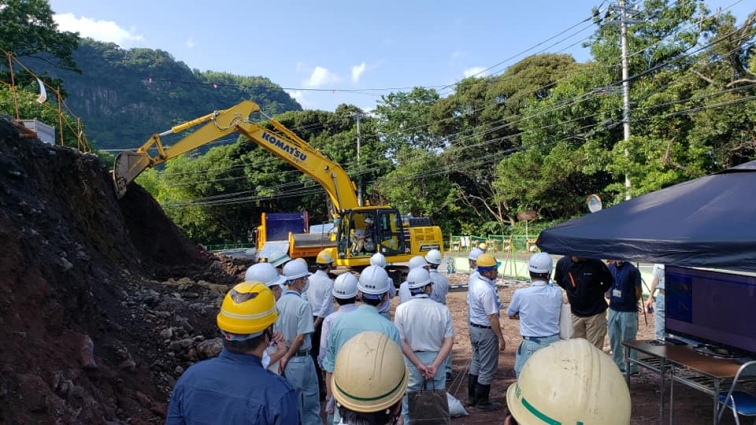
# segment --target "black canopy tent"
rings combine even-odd
[[[574,219],[542,231],[536,243],[541,250],[553,254],[573,255],[591,258],[652,262],[688,267],[705,267],[756,272],[756,160],[739,166],[641,196],[603,210]]]

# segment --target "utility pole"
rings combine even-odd
[[[356,120],[357,138],[357,157],[358,181],[357,185],[358,193],[358,205],[363,207],[362,179],[362,171],[360,165],[360,147],[361,143],[360,134],[360,122],[363,116],[361,113],[356,113],[353,115]]]
[[[630,128],[630,92],[629,71],[627,39],[627,11],[625,5],[625,0],[618,0],[620,12],[621,59],[622,64],[623,94],[623,120],[624,140],[627,146],[631,137]],[[630,193],[631,183],[628,172],[625,173],[625,200],[629,200],[631,197]],[[626,160],[629,159],[629,153],[627,147],[625,147],[624,153]]]

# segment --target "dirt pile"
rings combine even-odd
[[[243,261],[217,258],[194,245],[173,225],[150,195],[134,184],[122,201],[116,199],[107,170],[91,155],[29,139],[20,139],[18,130],[8,121],[0,118],[0,342],[0,423],[13,424],[46,423],[163,423],[168,393],[179,374],[192,362],[216,354],[219,348],[214,322],[218,304],[228,287],[239,280],[248,265]]]

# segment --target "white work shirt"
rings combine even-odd
[[[445,338],[454,337],[454,331],[450,311],[447,307],[431,299],[425,293],[415,296],[409,301],[398,306],[395,313],[395,324],[403,340],[415,351],[439,352]]]
[[[328,315],[323,321],[321,330],[320,345],[320,349],[318,357],[318,363],[321,367],[326,356],[328,336],[329,335],[331,326],[335,319],[342,315],[355,310],[358,306],[353,303],[339,306],[338,310]]]
[[[334,284],[333,280],[329,278],[328,274],[321,270],[318,270],[309,277],[309,287],[307,292],[303,294],[303,298],[309,302],[312,308],[313,315],[324,318],[333,312],[334,306],[332,293]]]
[[[408,283],[406,281],[402,283],[401,284],[398,292],[399,296],[399,304],[401,304],[409,301],[413,298],[412,297],[411,293],[408,287]]]
[[[471,272],[471,273],[468,280],[468,294],[466,298],[466,300],[469,309],[470,299],[470,289],[473,285],[473,284],[477,279],[480,275],[480,273],[476,270],[475,270]]]
[[[444,275],[440,273],[437,269],[432,269],[429,271],[431,279],[433,282],[433,289],[430,298],[435,301],[444,305],[446,305],[446,297],[449,289],[448,278]]]
[[[389,312],[390,308],[390,301],[396,294],[396,288],[392,278],[388,277],[389,290],[387,299],[379,306],[378,311],[382,313],[385,312]]]
[[[516,290],[513,295],[507,311],[508,317],[519,313],[520,329],[520,335],[528,337],[546,337],[558,334],[560,330],[559,325],[562,303],[562,290],[544,281],[540,280],[533,282],[531,286]]]
[[[496,290],[495,282],[481,275],[476,279],[468,289],[468,295],[470,306],[470,321],[472,323],[484,326],[490,326],[490,322],[488,316],[492,314],[500,314],[496,300]]]
[[[656,264],[653,266],[652,275],[658,278],[657,289],[661,290],[665,290],[665,264]]]

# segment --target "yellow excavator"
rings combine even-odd
[[[428,218],[413,218],[402,217],[397,209],[390,206],[361,206],[356,192],[356,186],[342,167],[326,157],[276,120],[264,114],[255,102],[244,101],[228,109],[216,111],[204,116],[173,127],[169,130],[152,136],[144,145],[134,152],[124,151],[117,156],[112,174],[117,195],[120,199],[125,193],[129,184],[143,171],[233,133],[238,133],[290,164],[316,181],[324,188],[333,204],[336,247],[330,248],[337,265],[353,268],[358,270],[369,265],[369,259],[375,252],[381,252],[391,264],[408,262],[414,255],[423,255],[431,249],[443,250],[443,236],[440,228],[431,224]],[[163,146],[162,137],[182,132],[199,125],[203,125],[169,147]],[[256,113],[263,115],[274,129],[269,129],[250,121],[250,116]],[[405,268],[399,265],[396,271],[402,274],[406,273]],[[154,148],[156,155],[151,155],[149,151]]]

